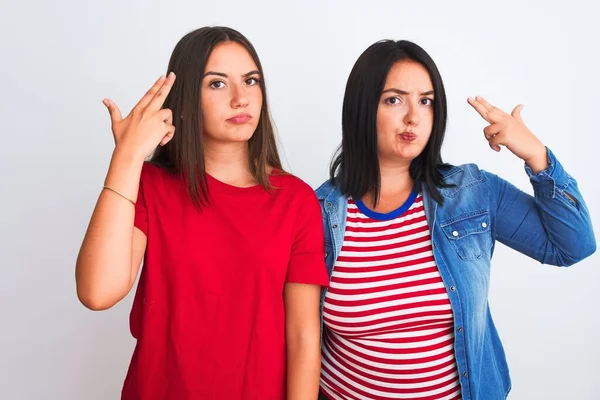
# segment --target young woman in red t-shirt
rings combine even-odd
[[[226,27],[204,27],[188,34],[176,45],[170,60],[168,77],[161,77],[124,119],[114,101],[104,100],[110,114],[116,144],[105,182],[82,245],[76,266],[77,292],[82,303],[92,310],[107,310],[127,295],[133,286],[142,260],[143,265],[130,318],[131,331],[137,342],[122,392],[122,399],[316,399],[319,385],[320,349],[319,297],[321,285],[329,284],[324,262],[324,245],[320,207],[312,189],[301,180],[282,171],[269,115],[262,66],[252,45],[241,33]],[[143,161],[153,152],[150,162]]]

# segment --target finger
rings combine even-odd
[[[170,125],[167,132],[163,138],[160,143],[160,146],[163,146],[167,144],[174,136],[175,130],[175,126],[171,125]]]
[[[108,99],[103,99],[103,103],[107,108],[109,112],[112,124],[118,123],[122,120],[122,116],[120,111],[118,107],[112,101]]]
[[[492,124],[488,126],[483,130],[485,136],[487,140],[489,140],[496,135],[501,131],[501,125],[499,124]]]
[[[173,86],[175,80],[175,76],[173,72],[170,72],[167,78],[151,100],[146,109],[150,111],[158,111],[163,105],[166,98]]]
[[[524,107],[524,105],[520,104],[516,106],[511,113],[512,116],[520,122],[523,122],[522,118],[520,113]]]
[[[467,100],[472,107],[478,112],[481,117],[491,124],[495,122],[492,117],[492,112],[488,110],[486,106],[478,100],[476,98],[470,97]]]
[[[501,151],[501,147],[500,146],[502,143],[502,136],[497,134],[498,135],[494,135],[488,142],[489,145],[494,151],[499,152]]]
[[[494,111],[497,108],[490,104],[483,98],[480,96],[476,96],[475,99],[484,106],[487,111],[490,112]]]
[[[166,78],[163,74],[158,79],[134,107],[134,109],[143,109],[147,106],[154,96],[162,86]]]
[[[172,125],[173,120],[172,111],[169,109],[163,109],[158,112],[158,113],[161,120],[169,125]]]

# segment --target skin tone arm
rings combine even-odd
[[[135,207],[127,199],[136,203],[142,167],[145,159],[157,146],[166,144],[174,135],[171,110],[161,108],[176,78],[172,74],[167,78],[161,77],[143,97],[127,117],[123,118],[117,106],[111,100],[103,100],[104,105],[109,109],[115,143],[115,147],[105,182],[106,186],[123,194],[120,195],[111,190],[103,190],[98,199],[79,253],[76,264],[76,281],[78,298],[87,307],[93,310],[103,310],[111,307],[127,295],[134,283],[146,248],[146,237],[140,230],[134,227]]]
[[[321,363],[320,344],[320,326],[319,305],[321,286],[296,283],[287,283],[284,290],[284,296],[286,320],[287,374],[287,400],[293,400],[318,399]]]

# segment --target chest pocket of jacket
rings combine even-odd
[[[490,252],[493,244],[492,240],[489,214],[487,209],[463,214],[441,222],[440,226],[448,240],[454,248],[458,255],[463,260],[473,260],[486,257],[490,257]]]

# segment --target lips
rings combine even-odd
[[[235,124],[243,124],[249,121],[252,117],[251,115],[246,113],[241,113],[243,114],[239,114],[227,120],[227,121],[232,123]]]
[[[411,142],[415,140],[417,136],[414,133],[410,132],[405,132],[400,134],[401,139],[408,142]]]

